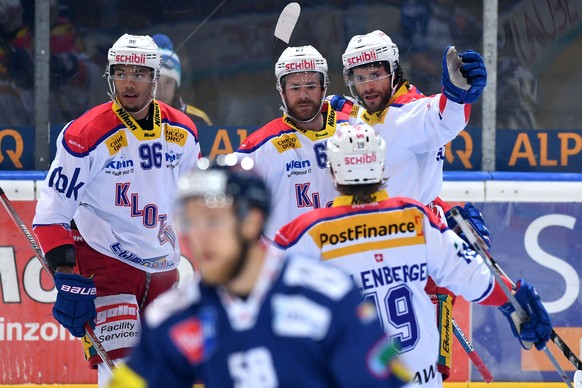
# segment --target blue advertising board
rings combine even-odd
[[[514,282],[522,278],[535,287],[551,316],[554,329],[578,357],[581,353],[582,325],[582,300],[580,280],[582,269],[582,221],[582,203],[510,203],[490,203],[474,203],[482,212],[491,230],[492,246],[490,253]],[[496,381],[562,381],[543,352],[535,350],[524,351],[514,336],[506,319],[497,309],[472,304],[472,339],[473,345],[494,375]],[[565,371],[574,371],[573,367],[552,343],[550,349]],[[480,381],[480,375],[475,369],[472,374],[474,380]]]
[[[497,130],[496,135],[496,171],[548,172],[582,172],[582,130],[557,130]],[[0,170],[34,170],[35,139],[33,127],[0,127]],[[481,171],[481,128],[471,127],[461,132],[446,148],[445,170],[454,171]],[[256,130],[258,126],[198,126],[198,132],[203,155],[212,158],[219,154],[229,153],[237,149],[246,136]],[[56,138],[63,126],[55,124],[50,126],[50,159],[54,158],[56,147]]]

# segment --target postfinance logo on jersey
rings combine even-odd
[[[411,209],[395,210],[384,212],[376,212],[369,214],[359,214],[328,221],[319,224],[308,232],[322,251],[322,256],[325,260],[365,251],[378,250],[394,247],[424,244],[425,240],[421,222],[422,218],[420,213],[416,208]]]
[[[288,150],[295,149],[303,147],[302,146],[295,133],[289,134],[284,134],[275,138],[271,140],[272,143],[280,154]]]

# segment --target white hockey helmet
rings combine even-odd
[[[394,73],[398,66],[399,55],[399,51],[397,46],[388,35],[379,30],[363,35],[357,35],[352,38],[342,56],[342,61],[344,68],[344,79],[347,86],[350,86],[348,74],[350,69],[367,64],[377,62],[384,61],[388,63],[390,67],[389,72]]]
[[[145,66],[152,69],[154,73],[153,81],[155,81],[159,78],[161,63],[161,55],[157,45],[151,37],[147,35],[137,35],[123,34],[113,45],[108,52],[108,63],[105,75],[109,77],[112,73],[113,66],[120,64],[127,65]]]
[[[352,125],[348,123],[343,123],[338,125],[334,134],[327,142],[327,147],[328,165],[332,170],[337,184],[346,185],[351,185],[372,184],[382,182],[385,162],[386,144],[384,140],[370,125],[363,123]]]
[[[275,74],[277,81],[277,89],[282,92],[282,86],[281,82],[282,78],[292,73],[303,72],[320,72],[323,76],[323,87],[326,89],[329,83],[327,60],[312,46],[307,44],[307,46],[289,47],[283,51],[275,66]]]

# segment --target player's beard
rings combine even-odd
[[[303,99],[295,102],[292,106],[288,106],[289,117],[290,116],[300,121],[306,121],[311,119],[319,112],[320,106],[320,102],[316,102],[310,99]],[[303,105],[305,106],[298,106]]]
[[[384,110],[388,104],[390,100],[391,96],[391,91],[387,90],[384,92],[377,90],[373,89],[359,94],[363,104],[367,111],[371,113],[375,113]],[[365,96],[369,95],[373,95],[376,94],[380,97],[376,98],[373,102],[369,103],[366,101]]]

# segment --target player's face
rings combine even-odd
[[[175,79],[165,75],[160,75],[156,91],[156,99],[161,101],[167,104],[171,105],[174,99],[177,87],[177,83]]]
[[[221,285],[229,281],[238,264],[242,248],[241,243],[238,220],[232,207],[222,208],[210,208],[202,199],[190,199],[185,202],[182,217],[184,217],[183,227],[192,253],[200,271],[202,279],[208,285]]]
[[[357,92],[367,110],[372,113],[382,110],[387,106],[391,96],[391,76],[382,65],[378,66],[368,66],[358,67],[353,69],[352,80],[355,86]]]
[[[127,112],[139,114],[133,115],[136,119],[140,119],[146,116],[148,112],[143,109],[146,105],[150,103],[152,97],[153,79],[153,75],[152,70],[147,67],[142,66],[116,65],[112,76],[115,86],[116,96],[118,100]]]
[[[305,72],[303,73],[295,73],[289,74],[286,78],[285,86],[283,93],[288,111],[292,116],[299,120],[308,120],[315,116],[319,111],[324,94],[323,88],[321,84],[321,75],[317,72]]]

